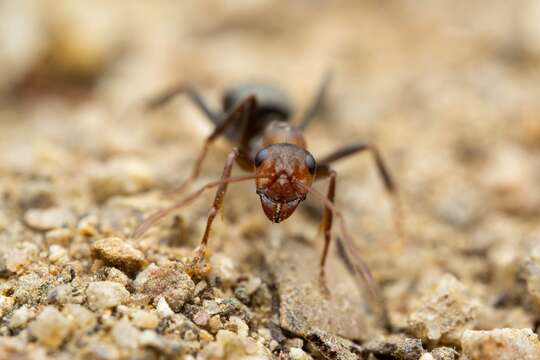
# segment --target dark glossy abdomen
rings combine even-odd
[[[225,112],[229,111],[239,102],[243,99],[252,94],[256,96],[258,107],[257,115],[254,119],[256,123],[249,126],[253,129],[252,136],[259,137],[270,122],[275,120],[280,121],[288,121],[292,112],[292,106],[288,95],[280,89],[270,84],[253,82],[251,83],[243,83],[227,91],[224,96],[223,101],[223,108]],[[226,137],[233,141],[238,140],[241,129],[241,123],[239,121],[226,132]]]

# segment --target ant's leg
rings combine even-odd
[[[228,184],[225,182],[220,184],[216,192],[213,205],[209,212],[205,231],[200,244],[197,249],[191,266],[195,266],[201,259],[205,257],[208,242],[212,224],[216,216],[222,207],[223,202]],[[225,179],[230,177],[233,165],[240,152],[238,148],[234,148],[229,154],[225,165],[223,171],[221,179]]]
[[[164,105],[175,97],[182,94],[186,94],[191,101],[202,111],[211,122],[217,126],[221,123],[222,118],[222,114],[212,111],[198,91],[190,86],[182,85],[166,91],[163,93],[151,99],[147,102],[146,106],[146,110],[153,110]]]
[[[227,115],[222,123],[216,127],[212,133],[207,137],[195,163],[190,177],[179,187],[172,191],[172,193],[177,193],[181,192],[199,176],[202,165],[210,145],[234,123],[239,121],[244,123],[248,122],[251,116],[256,110],[257,105],[255,97],[252,95],[247,97],[235,106]]]
[[[325,207],[321,223],[321,227],[323,231],[324,235],[324,245],[320,261],[319,271],[319,284],[324,294],[329,294],[326,280],[325,265],[328,253],[330,243],[332,239],[331,231],[333,218],[333,214],[330,208]],[[328,175],[330,179],[327,192],[327,198],[330,202],[334,203],[336,180],[337,173],[334,170],[328,169]]]
[[[353,144],[338,150],[319,161],[319,168],[317,171],[317,176],[327,176],[329,175],[324,173],[330,171],[328,165],[333,162],[360,152],[369,151],[373,157],[380,177],[386,189],[392,200],[394,215],[394,223],[396,231],[400,239],[398,246],[398,251],[405,244],[405,232],[403,224],[403,216],[400,198],[398,192],[396,185],[378,150],[375,146],[368,144]]]
[[[330,197],[335,190],[335,183],[336,173],[327,165],[323,165],[318,168],[316,175],[323,177],[330,177],[329,193],[326,197],[313,188],[297,181],[297,185],[314,196],[316,200],[323,204],[330,213],[323,218],[322,225],[327,229],[329,235],[333,217],[337,220],[337,225],[342,237],[337,239],[341,250],[344,250],[345,262],[354,275],[354,279],[360,288],[365,287],[368,291],[373,304],[382,323],[387,329],[391,329],[391,325],[389,321],[384,298],[377,283],[373,277],[368,266],[360,254],[346,225],[344,217],[342,213],[334,204]],[[328,240],[320,265],[324,265],[328,245]]]
[[[317,93],[304,115],[298,129],[305,130],[311,121],[316,117],[323,107],[325,100],[327,91],[331,78],[331,72],[327,71],[324,76],[321,82]]]

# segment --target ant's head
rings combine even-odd
[[[316,162],[312,155],[307,151],[295,145],[286,143],[270,144],[259,151],[255,158],[256,174],[262,177],[256,179],[257,192],[261,199],[261,203],[266,216],[273,222],[278,223],[289,217],[306,197],[307,193],[306,188],[310,187],[314,179],[316,168]]]

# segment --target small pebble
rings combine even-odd
[[[17,303],[28,303],[32,302],[35,298],[41,295],[42,287],[44,284],[43,278],[35,273],[29,273],[19,277],[15,287],[15,291],[13,292],[13,296]]]
[[[234,328],[236,333],[241,336],[247,337],[249,334],[249,326],[240,318],[236,316],[232,316],[229,318],[229,322]]]
[[[13,329],[21,327],[27,324],[35,315],[33,311],[29,309],[26,305],[23,305],[13,312],[8,324],[9,328]]]
[[[203,329],[199,331],[199,340],[204,343],[208,343],[214,340],[214,337],[207,331]]]
[[[217,314],[221,312],[221,310],[217,302],[212,300],[204,300],[203,303],[203,307],[205,310],[209,315],[213,315]]]
[[[92,330],[97,324],[97,320],[96,315],[85,307],[81,305],[75,304],[66,304],[63,308],[62,313],[71,321],[73,328],[74,332],[87,332]]]
[[[166,318],[170,317],[174,315],[174,313],[170,307],[165,299],[166,298],[160,297],[157,303],[156,308],[157,311],[161,318]]]
[[[217,331],[223,328],[223,324],[219,316],[220,315],[213,315],[208,322],[208,325],[212,333],[217,333]]]
[[[435,360],[457,360],[459,356],[459,354],[454,348],[446,347],[439,347],[432,350],[431,354]]]
[[[536,246],[531,252],[529,256],[525,260],[523,264],[524,274],[528,292],[533,301],[536,306],[536,312],[540,315],[540,246]]]
[[[54,263],[59,262],[62,260],[66,260],[68,258],[68,254],[65,248],[59,245],[54,244],[49,247],[49,260]]]
[[[36,337],[41,345],[45,346],[52,349],[58,348],[71,332],[71,322],[53,306],[46,306],[43,310],[33,322],[29,325],[29,329],[32,335]]]
[[[12,310],[13,307],[15,302],[13,298],[8,296],[0,295],[0,318],[2,318],[8,313]]]
[[[125,286],[129,284],[130,280],[128,276],[120,270],[116,268],[112,267],[111,267],[107,269],[107,271],[106,280],[119,283]]]
[[[207,312],[204,310],[200,310],[195,314],[193,318],[193,322],[199,326],[203,326],[203,327],[207,325],[209,320],[209,316]]]
[[[159,323],[159,319],[157,315],[153,312],[145,310],[137,309],[132,311],[130,316],[132,324],[139,328],[146,329],[155,329]]]
[[[222,283],[226,286],[234,284],[239,275],[234,262],[229,258],[223,255],[219,254],[215,254],[209,259],[210,261],[211,271],[210,276],[215,278],[219,278]]]
[[[417,337],[426,341],[437,342],[452,345],[458,345],[462,334],[464,330],[473,327],[478,305],[476,301],[468,294],[463,284],[458,281],[454,276],[447,274],[438,279],[432,288],[427,289],[424,294],[410,314],[408,319],[410,331]]]
[[[64,246],[68,244],[72,238],[72,231],[68,228],[59,228],[48,231],[45,235],[45,237],[48,245],[56,244]]]
[[[207,288],[207,284],[206,281],[202,280],[203,281],[200,281],[196,284],[194,292],[194,295],[198,295]]]
[[[20,207],[24,209],[35,208],[39,208],[43,209],[55,205],[55,189],[53,185],[47,181],[31,181],[24,185],[24,191],[20,195],[18,201]]]
[[[96,215],[95,214],[91,214],[84,217],[78,222],[77,226],[77,230],[80,236],[91,237],[97,235],[98,231],[99,221]]]
[[[272,351],[276,350],[279,346],[279,343],[275,340],[272,339],[269,343],[269,349]]]
[[[117,345],[121,348],[134,349],[138,347],[139,343],[140,335],[140,331],[135,327],[126,319],[122,319],[114,324],[111,332],[113,339]]]
[[[480,331],[468,330],[464,331],[461,341],[463,354],[467,356],[469,360],[536,360],[540,359],[540,343],[536,334],[530,329],[521,329],[504,328],[487,331]]]
[[[249,337],[243,337],[238,335],[233,332],[225,330],[220,330],[216,336],[216,341],[209,343],[201,350],[200,354],[203,358],[230,359],[241,359],[242,357],[255,356],[261,356],[261,358],[271,358],[271,356],[263,346]]]
[[[49,303],[66,304],[74,302],[78,302],[74,296],[75,288],[70,284],[61,284],[56,286],[49,291],[47,295],[47,300]]]
[[[259,328],[257,331],[257,332],[259,335],[261,337],[267,342],[271,340],[272,338],[272,336],[271,331],[267,328]]]
[[[300,338],[293,338],[291,339],[287,339],[286,342],[287,346],[293,348],[302,348],[304,344],[304,341]]]
[[[139,340],[139,344],[142,346],[153,347],[151,348],[162,350],[164,346],[163,341],[161,338],[155,331],[151,330],[144,330],[140,335]]]
[[[128,273],[134,273],[140,270],[145,265],[145,258],[143,253],[139,250],[133,247],[132,245],[118,237],[111,237],[96,241],[92,246],[92,255],[94,258],[103,260],[107,265],[116,267]]]
[[[133,284],[136,289],[142,293],[150,295],[154,300],[154,302],[158,301],[160,297],[164,297],[167,302],[173,311],[178,312],[181,310],[186,301],[192,298],[195,287],[194,283],[189,276],[183,269],[183,266],[179,263],[170,263],[161,267],[158,267],[152,264],[138,274]]]
[[[51,207],[53,208],[41,209],[30,209],[25,213],[24,218],[25,223],[33,229],[45,231],[65,227],[74,226],[76,219],[75,214],[70,209],[61,207]]]
[[[306,353],[300,348],[291,347],[289,351],[289,355],[292,360],[311,360],[312,358],[311,356]]]
[[[129,299],[130,294],[125,288],[125,287],[118,283],[109,281],[100,281],[96,282],[91,282],[88,286],[86,293],[88,300],[89,307],[95,310],[110,308],[114,307],[123,303]]]
[[[27,242],[25,242],[8,251],[5,257],[5,266],[8,271],[16,273],[20,273],[24,271],[26,267],[32,263],[38,254],[39,251],[37,245]]]

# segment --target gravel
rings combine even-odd
[[[0,359],[201,359],[475,360],[540,358],[536,333],[540,322],[540,180],[539,71],[540,7],[535,0],[515,2],[472,0],[459,7],[453,2],[385,2],[383,6],[352,0],[336,2],[304,1],[285,5],[270,1],[141,2],[0,1],[0,337]],[[402,248],[397,247],[389,199],[368,153],[331,165],[338,172],[335,202],[358,249],[348,260],[364,259],[379,285],[384,302],[371,297],[342,252],[341,217],[335,217],[326,270],[330,295],[322,293],[317,279],[323,238],[317,232],[324,207],[310,195],[288,221],[271,225],[264,216],[251,182],[228,185],[221,219],[217,217],[210,234],[207,257],[196,267],[189,266],[205,228],[215,189],[165,216],[137,240],[131,236],[138,225],[157,210],[171,206],[207,182],[218,178],[232,145],[222,138],[212,144],[196,181],[180,195],[168,192],[188,177],[201,146],[214,127],[185,96],[151,112],[142,111],[147,100],[164,89],[189,83],[217,110],[224,91],[243,81],[269,81],[289,93],[294,109],[293,122],[301,118],[314,97],[320,79],[329,67],[333,75],[323,111],[304,132],[309,149],[317,160],[347,144],[367,143],[377,146],[393,176],[402,201],[407,239]],[[313,184],[322,194],[327,192],[327,178]],[[247,174],[234,166],[233,176]]]

